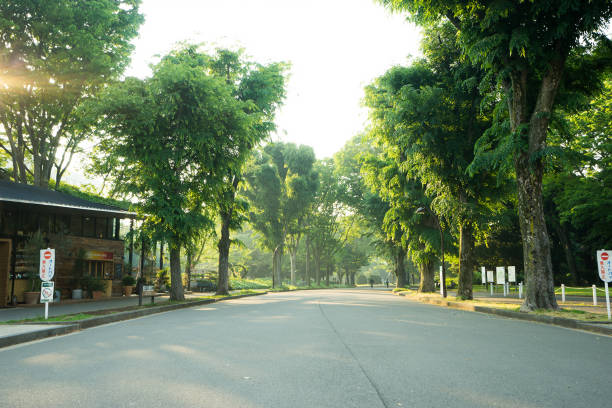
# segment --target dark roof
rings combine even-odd
[[[124,210],[118,207],[94,202],[57,191],[29,185],[17,183],[5,180],[0,180],[0,202],[7,202],[28,204],[81,210],[105,213],[111,215],[127,217],[136,217],[135,213]]]

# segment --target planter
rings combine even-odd
[[[72,292],[72,299],[77,299],[75,300],[82,299],[83,292],[82,289],[73,289]]]
[[[124,287],[125,296],[130,296],[133,292],[133,290],[134,286],[124,286],[123,289]]]
[[[26,304],[37,304],[39,300],[40,296],[40,292],[24,292],[24,299]]]
[[[103,291],[93,291],[92,293],[92,297],[94,300],[98,300],[105,296],[105,292]]]

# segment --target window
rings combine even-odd
[[[82,236],[82,217],[78,215],[72,215],[70,218],[70,231],[71,235],[78,236]]]
[[[102,279],[111,279],[112,267],[112,263],[101,261],[87,261],[87,270],[89,275],[95,278]]]
[[[109,238],[107,232],[107,228],[108,218],[98,218],[100,217],[96,218],[96,237],[102,239]]]

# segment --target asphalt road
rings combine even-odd
[[[415,303],[377,289],[311,291],[270,294],[181,310],[99,327],[72,334],[0,350],[0,407],[306,407],[311,408],[334,407],[559,407],[610,406],[610,370],[612,362],[612,338],[568,329]]]

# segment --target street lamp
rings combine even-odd
[[[441,254],[442,260],[442,273],[441,280],[440,284],[442,285],[442,295],[445,299],[447,297],[446,282],[445,258],[444,249],[444,241],[442,228],[437,215],[434,214],[429,208],[425,207],[419,207],[414,213],[421,214],[425,214],[425,212],[429,212],[433,217],[436,222],[440,235]]]

